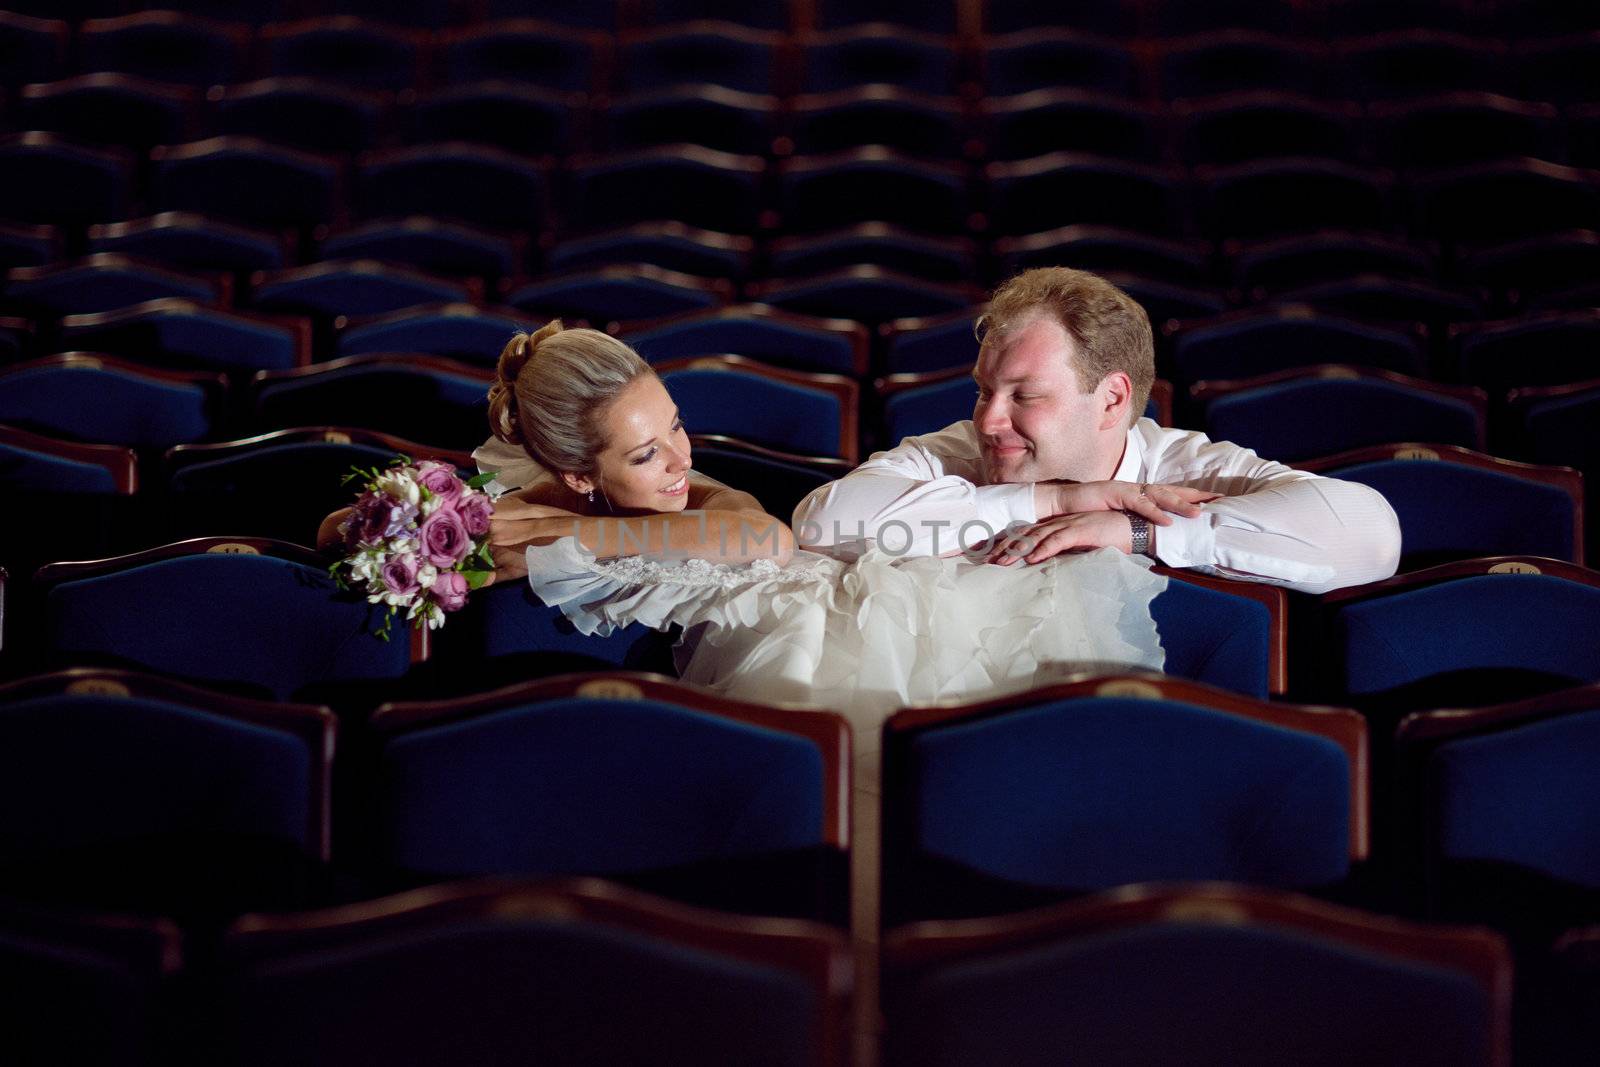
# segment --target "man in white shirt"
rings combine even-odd
[[[1108,547],[1146,554],[1165,564],[1315,593],[1390,577],[1398,565],[1401,537],[1395,512],[1378,492],[1360,484],[1325,478],[1262,459],[1252,451],[1193,432],[1163,428],[1142,415],[1154,376],[1153,344],[1147,315],[1130,297],[1096,275],[1065,268],[1041,268],[1014,277],[997,291],[978,324],[983,340],[974,374],[980,391],[973,418],[875,454],[849,475],[809,493],[793,514],[796,537],[804,548],[850,557],[872,546],[894,554],[945,555],[961,552],[1001,564],[1035,563],[1062,552]]]

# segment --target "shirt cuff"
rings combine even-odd
[[[1033,483],[1003,483],[976,487],[978,523],[970,523],[959,532],[963,547],[972,547],[1002,533],[1013,524],[1031,525],[1038,521],[1034,497]]]
[[[1167,526],[1151,526],[1155,542],[1155,556],[1158,561],[1169,566],[1182,568],[1212,566],[1216,564],[1215,533],[1211,514],[1204,513],[1194,517],[1171,515],[1172,523]]]

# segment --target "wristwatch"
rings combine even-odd
[[[1148,520],[1142,516],[1131,512],[1125,512],[1131,526],[1131,554],[1148,555],[1150,539]]]

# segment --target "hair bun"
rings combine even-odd
[[[488,413],[491,432],[498,438],[511,444],[524,444],[515,392],[516,381],[543,341],[564,329],[562,322],[557,318],[531,334],[518,333],[504,346],[497,364],[497,378],[488,391]]]

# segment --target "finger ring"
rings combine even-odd
[[[1140,487],[1139,497],[1147,497],[1150,483],[1143,483]]]

